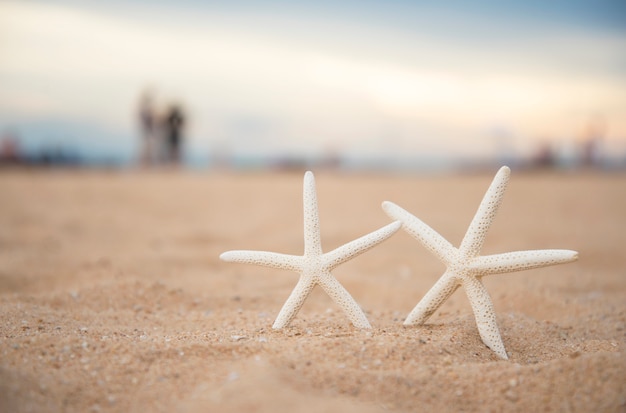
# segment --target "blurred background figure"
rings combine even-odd
[[[582,167],[601,167],[604,163],[602,148],[603,139],[606,133],[606,125],[603,117],[599,116],[594,116],[588,123],[582,135],[581,161]]]
[[[181,158],[181,149],[183,137],[183,130],[185,121],[182,109],[179,104],[172,104],[166,113],[163,120],[163,135],[165,139],[166,157],[166,161],[170,164],[176,165],[180,164]]]
[[[142,93],[140,98],[138,115],[139,119],[139,123],[141,138],[141,148],[140,161],[142,165],[147,166],[154,165],[158,160],[159,145],[156,127],[157,120],[154,105],[153,95],[151,91],[147,90]]]
[[[16,135],[10,131],[5,132],[0,140],[0,165],[12,165],[20,163],[21,160],[19,144],[19,141]]]
[[[555,167],[557,165],[555,153],[554,149],[550,141],[546,140],[539,145],[537,150],[531,162],[531,167],[539,168],[543,169]]]

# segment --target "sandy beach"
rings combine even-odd
[[[444,265],[402,230],[380,245],[332,271],[368,315],[372,330],[357,330],[319,287],[313,292],[292,324],[282,331],[272,331],[272,322],[299,278],[295,273],[220,261],[219,253],[235,249],[267,250],[291,254],[302,254],[302,172],[253,172],[0,170],[0,412],[115,412],[436,411],[527,411],[625,412],[626,399],[626,174],[591,172],[525,172],[513,170],[508,190],[482,251],[484,255],[518,250],[559,248],[579,251],[579,260],[574,263],[483,278],[493,300],[499,326],[510,360],[501,360],[481,342],[465,291],[459,289],[423,327],[404,327],[401,322],[445,270]],[[332,172],[315,170],[324,250],[328,251],[391,222],[380,207],[383,200],[393,201],[413,213],[458,246],[494,173],[412,175]]]

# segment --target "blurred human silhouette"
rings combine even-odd
[[[552,144],[547,140],[540,144],[538,149],[534,155],[532,161],[532,166],[536,168],[553,168],[556,163],[556,156]]]
[[[606,133],[606,124],[604,118],[598,115],[590,119],[585,128],[581,137],[581,165],[584,167],[596,167],[601,165],[603,161],[601,150],[602,141]]]
[[[158,159],[158,155],[159,145],[156,124],[157,123],[152,94],[150,91],[145,91],[140,98],[139,109],[139,119],[141,134],[142,145],[141,152],[141,162],[145,165],[153,165]]]
[[[16,164],[21,162],[20,150],[19,145],[19,141],[17,136],[14,132],[10,131],[6,131],[0,140],[0,164]]]
[[[181,157],[181,149],[183,136],[182,134],[185,120],[182,108],[177,104],[173,104],[165,114],[163,121],[163,125],[166,148],[166,159],[168,163],[176,164],[180,163]]]

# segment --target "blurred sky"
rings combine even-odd
[[[448,158],[532,153],[542,141],[568,146],[583,138],[591,125],[601,124],[607,149],[626,157],[626,1],[418,1],[226,1],[8,1],[0,0],[0,134],[9,129],[21,136],[22,146],[31,151],[51,144],[72,146],[83,154],[132,157],[138,142],[136,111],[140,92],[149,85],[163,105],[173,101],[183,103],[189,118],[187,154],[200,160],[214,153],[295,155],[339,152],[351,157],[368,157],[377,155]]]

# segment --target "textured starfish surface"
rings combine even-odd
[[[393,219],[400,220],[404,229],[441,260],[447,268],[443,275],[416,306],[405,320],[404,325],[423,324],[460,286],[464,287],[474,313],[479,333],[483,342],[499,356],[504,359],[508,357],[497,326],[494,308],[490,297],[481,280],[484,275],[506,273],[570,262],[577,259],[579,253],[569,250],[539,250],[521,251],[483,256],[478,255],[483,244],[486,234],[492,222],[503,197],[510,174],[510,169],[505,166],[499,170],[487,191],[458,249],[454,247],[439,234],[416,217],[393,203],[385,201],[382,208]]]
[[[322,252],[318,209],[314,175],[309,170],[304,177],[303,203],[304,207],[304,255],[300,256],[261,251],[247,251],[241,250],[224,252],[219,256],[223,261],[253,264],[280,269],[286,269],[300,273],[300,279],[279,313],[273,325],[273,329],[280,329],[287,326],[294,318],[315,286],[319,284],[328,295],[341,307],[356,328],[371,328],[370,324],[362,310],[350,294],[334,277],[331,272],[334,268],[368,250],[388,238],[401,227],[401,223],[396,221],[333,250],[327,253]]]

